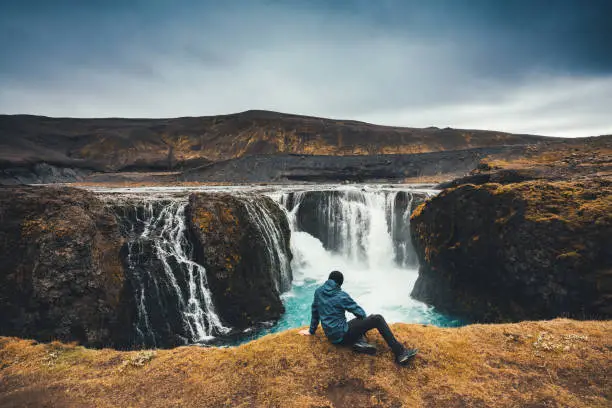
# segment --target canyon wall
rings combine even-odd
[[[471,320],[487,322],[546,319],[558,316],[569,316],[582,319],[611,318],[612,312],[612,181],[594,178],[589,180],[552,182],[540,181],[506,184],[463,185],[445,190],[415,210],[411,222],[412,236],[421,265],[412,296],[435,306],[438,310],[459,315]]]

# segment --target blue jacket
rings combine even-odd
[[[341,290],[340,286],[333,280],[327,280],[323,285],[316,289],[312,306],[312,313],[310,329],[310,333],[314,335],[320,321],[326,336],[333,343],[340,343],[348,329],[348,325],[346,319],[345,310],[350,312],[360,318],[365,318],[367,313],[345,292]]]

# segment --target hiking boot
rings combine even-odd
[[[403,351],[396,355],[396,362],[401,365],[407,365],[411,360],[418,352],[418,349],[410,349],[404,348]]]
[[[362,337],[356,341],[352,346],[353,351],[367,354],[372,355],[376,354],[377,350],[375,346],[367,342],[364,337]]]

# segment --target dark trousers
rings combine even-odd
[[[358,318],[353,319],[348,322],[348,329],[343,338],[341,344],[346,345],[352,345],[362,336],[368,331],[373,329],[377,329],[393,352],[397,355],[402,352],[404,347],[397,340],[392,333],[385,319],[380,314],[374,314],[362,319]]]

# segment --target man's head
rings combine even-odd
[[[339,271],[332,271],[330,274],[328,279],[335,281],[338,285],[339,286],[341,286],[343,283],[344,279],[343,274]]]

